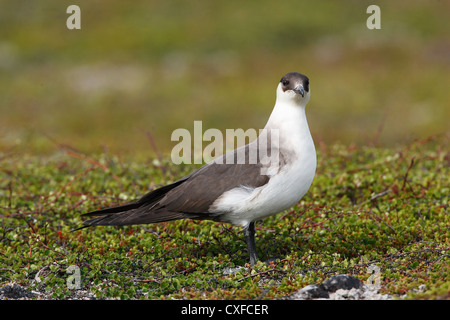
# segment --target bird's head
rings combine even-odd
[[[288,73],[281,79],[277,89],[277,99],[280,99],[297,103],[297,104],[306,105],[309,100],[310,96],[310,90],[309,81],[308,77],[302,74],[296,72]]]

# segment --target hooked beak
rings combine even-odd
[[[293,91],[297,93],[299,93],[303,98],[305,94],[305,92],[304,87],[301,85],[296,86],[293,90]]]

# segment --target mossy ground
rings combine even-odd
[[[259,263],[232,275],[224,272],[228,267],[246,266],[248,257],[240,227],[205,221],[179,221],[141,226],[91,228],[70,232],[81,225],[81,213],[134,199],[152,188],[172,181],[190,172],[193,166],[175,166],[167,162],[152,159],[140,162],[104,154],[93,157],[62,149],[52,157],[39,157],[7,153],[0,154],[0,286],[15,282],[31,290],[42,293],[41,298],[70,299],[80,290],[100,299],[114,298],[127,299],[270,299],[283,297],[306,285],[321,282],[329,276],[342,273],[353,275],[366,282],[370,276],[369,266],[376,265],[380,269],[381,291],[399,297],[427,299],[448,299],[450,290],[448,197],[450,188],[448,137],[438,136],[396,149],[387,149],[371,147],[318,146],[318,172],[309,193],[291,210],[269,218],[257,224],[257,247],[262,260],[278,257],[272,264]],[[69,289],[71,272],[66,272],[71,265],[79,268],[80,289]],[[421,293],[416,290],[423,283],[427,289]]]
[[[381,30],[366,28],[368,2],[306,1],[151,1],[76,1],[81,9],[81,30],[68,30],[66,26],[68,1],[13,1],[1,2],[0,27],[0,287],[13,282],[40,293],[36,298],[68,299],[83,295],[101,298],[146,299],[228,299],[277,298],[338,273],[352,274],[365,281],[372,275],[368,271],[374,264],[380,268],[381,291],[399,297],[432,299],[449,298],[449,158],[448,136],[438,135],[448,131],[450,72],[448,60],[449,1],[376,1],[381,9]],[[192,166],[173,166],[165,156],[150,158],[150,143],[163,154],[173,147],[169,137],[176,128],[191,129],[194,120],[202,119],[204,128],[262,128],[274,104],[275,86],[282,75],[295,70],[309,76],[313,93],[306,113],[318,151],[318,172],[310,191],[296,207],[257,224],[257,246],[261,259],[280,257],[273,265],[260,264],[232,275],[224,274],[224,269],[247,264],[246,246],[240,228],[210,222],[182,221],[124,228],[102,227],[70,232],[82,224],[81,213],[134,199],[152,188],[171,182],[193,170]],[[69,289],[72,265],[80,272],[80,290]],[[51,139],[74,147],[82,152],[48,143]],[[414,291],[424,283],[426,291]]]

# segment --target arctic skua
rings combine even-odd
[[[146,224],[182,219],[210,220],[229,223],[243,227],[251,265],[258,261],[255,243],[255,222],[288,209],[297,203],[307,192],[314,178],[316,167],[316,152],[307,121],[305,108],[310,98],[309,78],[300,73],[292,72],[283,76],[276,89],[276,102],[268,121],[258,138],[252,142],[218,157],[192,173],[172,183],[154,190],[133,202],[84,214],[92,219],[83,222],[84,226],[115,225],[113,226]]]

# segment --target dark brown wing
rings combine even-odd
[[[183,183],[167,192],[165,196],[159,201],[158,206],[167,210],[171,211],[196,214],[203,214],[208,215],[210,206],[214,203],[214,201],[227,191],[242,186],[253,188],[259,187],[267,183],[269,179],[266,175],[261,175],[261,171],[259,165],[255,164],[222,164],[212,163],[203,167],[195,173]]]
[[[261,174],[261,164],[220,164],[211,162],[189,175],[173,183],[152,191],[137,201],[127,204],[88,213],[84,216],[100,216],[82,223],[86,226],[101,225],[119,225],[144,224],[187,218],[198,219],[213,219],[217,214],[212,214],[208,211],[213,202],[227,191],[242,186],[253,188],[260,187],[268,182],[269,177]]]

